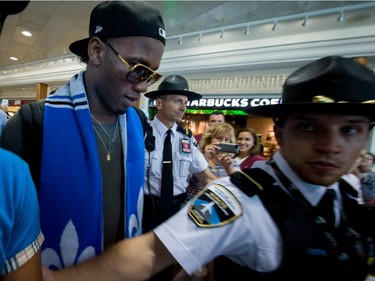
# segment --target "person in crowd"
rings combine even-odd
[[[200,151],[191,132],[177,125],[182,119],[186,110],[187,102],[193,100],[200,99],[201,95],[189,90],[187,79],[179,75],[170,75],[163,80],[156,91],[146,93],[145,96],[154,100],[158,111],[157,115],[150,122],[152,133],[155,138],[154,150],[146,148],[145,159],[146,164],[145,187],[145,201],[143,219],[143,230],[148,232],[177,212],[186,200],[187,179],[189,172],[195,174],[198,179],[205,185],[215,178],[208,168],[207,162]],[[168,131],[170,131],[172,159],[171,157],[172,174],[168,173],[166,176],[170,179],[173,185],[170,198],[163,190],[163,181],[165,180],[163,172],[164,166],[163,152],[165,147],[164,143]],[[163,281],[172,279],[173,271],[173,267],[156,276],[151,280],[159,280]]]
[[[375,205],[375,173],[373,169],[374,161],[374,154],[368,151],[367,151],[363,157],[361,162],[358,166],[359,174],[358,174],[360,179],[362,192],[365,205],[366,204],[371,204]]]
[[[222,112],[218,111],[213,111],[209,116],[208,120],[209,126],[213,124],[220,123],[225,123],[225,116]]]
[[[367,173],[361,175],[361,188],[363,199],[364,204],[368,204],[375,205],[375,173]]]
[[[363,157],[362,161],[361,162],[358,167],[360,172],[363,173],[367,173],[374,172],[373,165],[374,167],[374,161],[375,155],[372,153],[368,151],[367,151]]]
[[[3,129],[5,126],[8,120],[8,116],[7,115],[4,111],[0,109],[0,146],[1,144],[1,137]]]
[[[0,148],[0,179],[1,183],[0,194],[0,280],[9,281],[22,281],[26,280],[35,281],[42,281],[41,253],[40,248],[44,239],[40,226],[39,217],[39,209],[36,191],[27,163],[16,155],[6,150]]]
[[[180,127],[177,123],[181,121],[186,110],[187,102],[193,100],[200,99],[201,95],[195,92],[189,91],[187,79],[179,75],[170,75],[165,78],[159,86],[158,90],[146,93],[145,96],[154,100],[158,111],[157,115],[150,122],[152,133],[155,138],[154,150],[146,150],[145,157],[146,166],[145,185],[145,207],[143,219],[143,227],[145,231],[151,230],[164,221],[179,210],[186,199],[187,178],[190,171],[205,185],[215,178],[208,168],[207,162],[197,146],[193,136],[190,131]],[[172,202],[168,203],[168,210],[162,210],[160,205],[162,180],[163,161],[163,152],[164,142],[167,130],[171,130],[173,178],[173,195]]]
[[[240,165],[241,170],[251,168],[251,167],[255,161],[264,160],[267,159],[260,155],[261,146],[260,141],[253,128],[242,128],[237,131],[236,139],[239,146],[239,151],[235,158],[235,159]]]
[[[208,129],[212,124],[221,123],[225,123],[225,116],[222,112],[218,111],[213,111],[208,117]],[[195,138],[198,144],[201,140],[204,134],[205,133],[199,133],[201,134],[194,135]]]
[[[375,98],[375,76],[372,71],[348,58],[337,56],[327,56],[309,63],[290,74],[283,86],[282,97],[280,104],[266,105],[245,109],[246,113],[258,116],[273,118],[275,135],[280,148],[269,161],[257,161],[251,169],[235,172],[231,176],[212,181],[201,194],[193,199],[176,214],[151,232],[130,240],[124,240],[118,243],[98,259],[82,264],[78,267],[57,272],[44,271],[45,280],[94,280],[98,281],[129,280],[142,280],[172,264],[179,263],[189,275],[214,258],[222,255],[230,259],[216,263],[215,280],[306,280],[364,280],[367,275],[367,264],[375,233],[374,210],[358,203],[355,199],[356,191],[341,178],[349,169],[368,140],[374,120]]]
[[[212,173],[218,178],[223,177],[230,175],[235,171],[240,170],[239,165],[233,158],[235,154],[228,153],[222,152],[218,145],[221,143],[235,143],[235,130],[231,124],[220,122],[211,125],[203,136],[200,144],[201,150],[204,156],[208,163],[208,166]],[[190,174],[188,179],[189,185],[187,189],[188,199],[190,199],[202,190],[205,185],[202,184],[194,174]]]
[[[224,122],[224,115],[216,111],[215,113],[210,115],[212,118],[208,130],[204,133],[200,143],[200,147],[203,154],[208,163],[208,166],[212,173],[218,178],[227,176],[240,169],[239,165],[233,158],[235,154],[222,152],[218,144],[223,143],[235,143],[235,131],[232,125]],[[202,184],[194,174],[189,174],[188,181],[189,184],[187,188],[187,200],[189,200],[198,194],[202,190],[205,185]],[[214,260],[208,264],[200,268],[192,277],[199,275],[202,278],[209,280],[212,275]]]
[[[164,50],[166,37],[163,21],[159,11],[146,2],[108,1],[97,4],[90,14],[89,37],[72,43],[68,48],[86,64],[86,69],[71,78],[71,80],[45,99],[41,115],[43,119],[41,141],[36,145],[42,145],[40,152],[37,156],[39,163],[29,163],[30,167],[40,165],[40,173],[34,175],[39,195],[42,231],[45,237],[42,252],[42,264],[52,269],[68,267],[99,255],[115,242],[125,238],[133,237],[142,233],[143,190],[144,180],[144,145],[140,111],[133,107],[141,94],[147,91],[147,87],[160,79],[161,75],[157,72]],[[22,114],[17,113],[8,122],[3,133],[3,146],[23,156],[31,136],[27,134]],[[37,147],[32,147],[31,151],[38,151]],[[37,119],[38,115],[34,114],[32,120]],[[38,130],[32,130],[33,134],[37,134]]]

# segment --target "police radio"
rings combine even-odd
[[[146,150],[150,152],[155,150],[155,136],[153,136],[153,130],[149,123],[148,126],[145,141],[145,146]]]

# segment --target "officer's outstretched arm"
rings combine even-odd
[[[90,281],[94,280],[99,281],[131,281],[146,280],[157,272],[177,262],[152,231],[143,235],[133,238],[120,241],[106,251],[101,255],[75,266],[57,271],[53,271],[43,268],[43,281]]]

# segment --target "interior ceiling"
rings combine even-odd
[[[257,40],[287,37],[296,33],[311,32],[330,31],[332,35],[345,33],[348,28],[359,28],[373,32],[375,13],[375,1],[147,1],[160,10],[164,19],[167,36],[167,41],[164,58],[176,50],[180,50],[191,48],[192,44],[196,44],[201,34],[202,40],[218,40],[220,34],[224,30],[224,39],[233,43],[256,38]],[[0,70],[29,63],[53,59],[72,55],[68,48],[69,44],[75,40],[87,37],[90,12],[100,1],[31,1],[25,10],[21,14],[7,16],[0,39]],[[30,31],[34,35],[28,38],[20,34],[24,30]],[[309,22],[308,26],[301,27],[304,16],[308,16]],[[279,29],[274,32],[270,30],[276,20],[279,24]],[[344,11],[344,18],[342,22],[337,21],[340,11]],[[369,56],[369,64],[374,64],[375,60],[373,56]],[[10,61],[10,56],[18,57],[18,61]],[[244,35],[248,24],[250,35]],[[351,9],[354,7],[363,7],[359,10]],[[231,32],[236,28],[242,32]],[[183,44],[177,43],[180,38]],[[273,66],[267,64],[265,68]]]

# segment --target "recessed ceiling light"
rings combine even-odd
[[[27,37],[31,37],[33,35],[28,31],[22,31],[22,34]]]
[[[10,59],[14,61],[17,61],[19,59],[16,57],[11,56]]]

